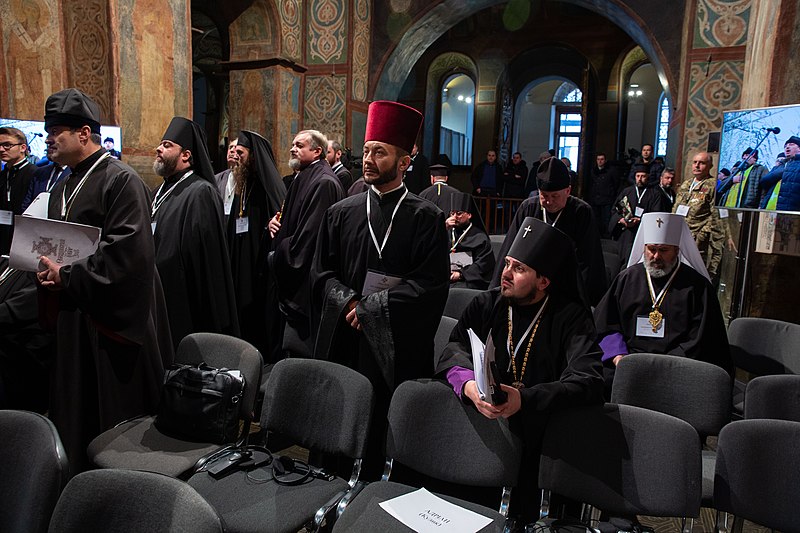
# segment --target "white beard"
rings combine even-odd
[[[663,269],[658,269],[645,259],[644,264],[647,271],[652,278],[661,278],[671,274],[674,269],[677,265],[679,258],[677,254],[675,258],[671,263],[666,264]]]

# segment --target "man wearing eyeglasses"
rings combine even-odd
[[[0,254],[8,255],[13,233],[13,217],[22,213],[22,204],[36,168],[27,160],[28,150],[27,139],[21,130],[14,128],[0,128],[0,160],[5,165],[0,174]]]

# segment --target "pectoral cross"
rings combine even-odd
[[[526,238],[528,233],[532,231],[532,227],[530,225],[525,228],[524,229],[524,233],[523,238]]]
[[[663,220],[660,218],[659,217],[656,221],[657,224],[659,228],[660,228],[663,223]]]

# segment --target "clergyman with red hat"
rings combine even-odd
[[[366,476],[376,476],[381,472],[387,411],[392,392],[403,380],[432,376],[434,338],[447,297],[450,273],[447,236],[444,213],[431,203],[409,192],[403,183],[403,175],[410,163],[410,153],[423,119],[417,110],[395,102],[375,101],[369,107],[363,152],[363,174],[369,190],[347,198],[329,208],[322,222],[312,272],[312,303],[321,313],[314,356],[339,362],[357,370],[369,378],[375,390],[376,400],[364,471]]]

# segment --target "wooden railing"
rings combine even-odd
[[[481,196],[473,196],[485,224],[487,231],[490,235],[495,234],[505,234],[517,210],[523,199],[517,198],[489,197]]]

